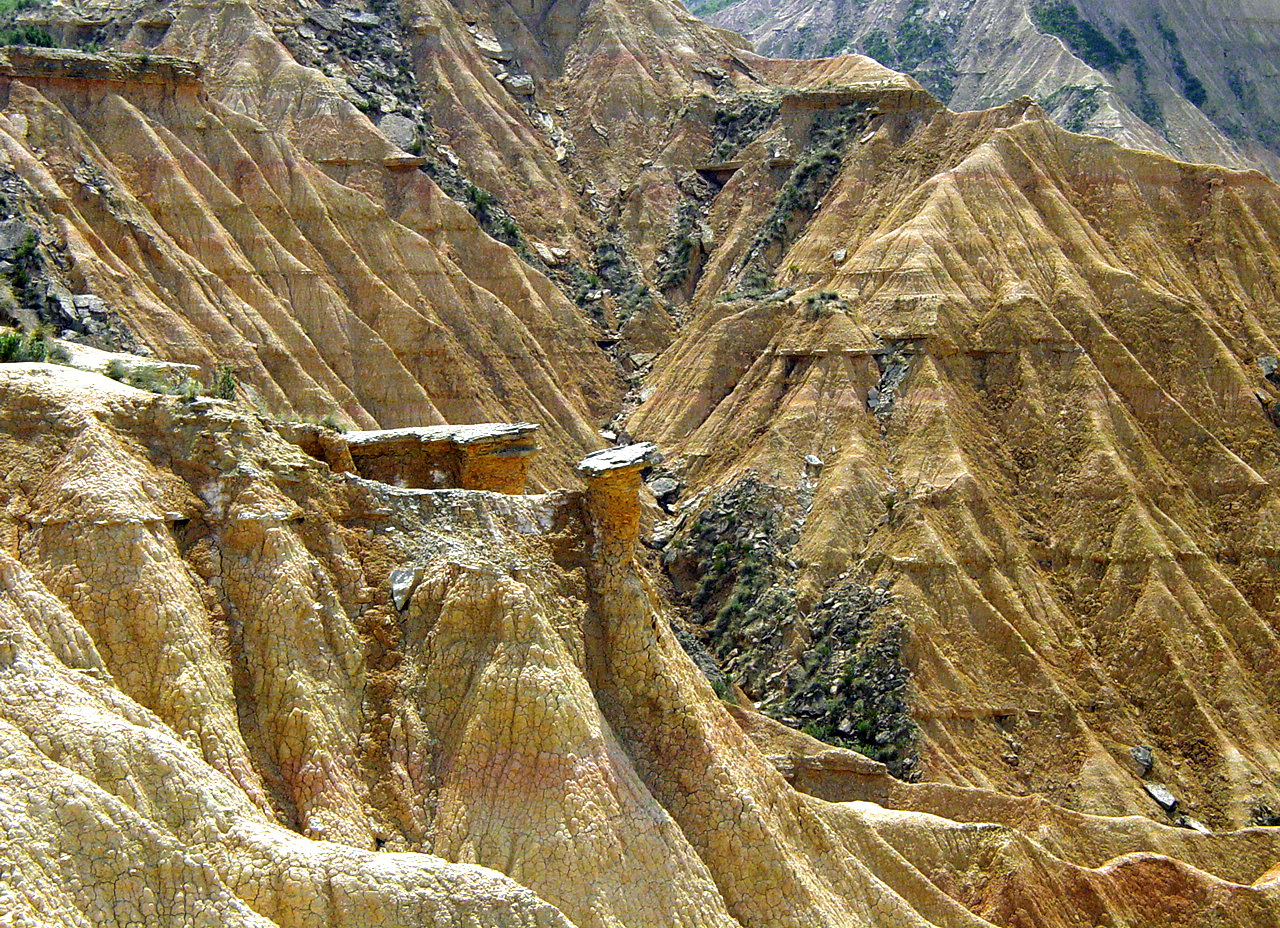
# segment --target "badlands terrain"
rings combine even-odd
[[[666,0],[92,3],[9,8],[0,73],[0,357],[0,921],[0,925],[507,926],[1063,926],[1270,926],[1280,923],[1280,434],[1280,189],[1260,171],[1196,164],[1066,131],[1029,98],[954,113],[915,80],[858,55],[811,61],[770,59]]]
[[[1280,100],[1277,96],[1276,50],[1280,40],[1280,10],[1272,0],[1119,0],[780,0],[690,0],[690,9],[719,25],[745,34],[764,55],[816,58],[859,51],[914,76],[953,110],[989,108],[1025,94],[1034,97],[1061,126],[1188,160],[1258,168],[1280,177]]]

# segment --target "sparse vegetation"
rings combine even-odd
[[[131,364],[120,359],[112,359],[106,366],[104,372],[106,376],[141,390],[161,395],[177,396],[190,401],[202,395],[225,399],[233,399],[235,388],[234,373],[229,365],[221,365],[217,368],[209,386],[203,386],[195,379],[177,369],[155,364]],[[222,395],[230,386],[230,396]]]
[[[340,433],[345,433],[349,428],[333,413],[327,413],[319,419],[317,424],[324,428]]]
[[[1032,20],[1040,31],[1059,37],[1075,55],[1094,67],[1113,72],[1127,66],[1132,68],[1134,83],[1133,107],[1138,116],[1161,132],[1166,128],[1163,111],[1150,90],[1147,63],[1140,50],[1135,35],[1127,26],[1119,29],[1115,43],[1091,23],[1083,18],[1070,0],[1043,0],[1032,4],[1030,11]],[[1170,44],[1174,70],[1182,81],[1184,93],[1198,106],[1204,102],[1204,88],[1189,72],[1177,44],[1177,36],[1171,32],[1163,37]],[[1072,114],[1071,119],[1082,125],[1092,114],[1084,115],[1085,109],[1093,103],[1081,98],[1081,112]]]
[[[753,261],[747,268],[740,279],[737,288],[721,295],[720,301],[740,299],[764,299],[778,292],[772,274]]]
[[[1030,5],[1030,16],[1039,31],[1060,38],[1075,55],[1093,67],[1106,70],[1112,70],[1119,67],[1129,60],[1129,52],[1119,47],[1082,16],[1070,0],[1041,0]]]
[[[762,699],[761,710],[826,742],[858,751],[885,763],[896,776],[908,777],[914,769],[917,732],[907,702],[909,675],[903,657],[907,636],[907,621],[893,609],[890,593],[849,580],[830,590],[810,612],[802,612],[788,583],[784,553],[797,539],[786,509],[792,495],[751,475],[715,497],[673,546],[672,575],[678,587],[687,591],[688,602],[704,632],[707,650],[750,696]],[[811,645],[800,665],[779,676],[774,653],[795,638],[797,627]]]
[[[807,142],[787,180],[780,191],[774,206],[762,223],[748,250],[737,288],[723,298],[759,298],[775,291],[773,269],[788,245],[808,222],[821,199],[839,172],[848,138],[865,127],[868,118],[866,108],[859,104],[851,104],[822,115],[811,126]]]
[[[697,2],[690,5],[689,10],[695,15],[701,18],[705,19],[738,1],[736,0],[704,0],[704,2]]]
[[[41,28],[30,25],[18,25],[0,29],[0,45],[52,48],[58,46],[49,32]]]
[[[824,291],[807,295],[804,300],[804,307],[809,317],[814,320],[829,317],[840,311],[847,310],[848,306],[838,293],[831,291]]]
[[[1157,9],[1154,14],[1156,27],[1169,49],[1171,66],[1180,83],[1183,95],[1197,107],[1202,107],[1207,102],[1207,94],[1201,81],[1190,72],[1189,66],[1182,52],[1178,36],[1165,22],[1162,14]]]
[[[1128,27],[1123,27],[1119,34],[1119,43],[1126,60],[1132,64],[1136,86],[1136,105],[1135,110],[1144,121],[1162,131],[1165,125],[1163,112],[1148,87],[1146,62],[1138,48],[1136,38]]]
[[[422,169],[455,201],[465,207],[485,232],[493,238],[515,249],[518,255],[527,263],[545,270],[526,245],[522,230],[497,196],[467,180],[457,169],[445,163],[429,158]],[[410,154],[421,155],[426,151],[425,141],[417,137],[409,148]]]
[[[892,66],[892,62],[895,56],[889,36],[883,29],[875,29],[868,33],[862,41],[862,50],[864,54],[887,66]]]
[[[65,350],[58,346],[46,329],[40,328],[27,334],[16,330],[0,331],[0,363],[37,362],[64,363],[69,359]]]
[[[1060,124],[1069,131],[1079,133],[1083,132],[1087,129],[1089,121],[1097,112],[1101,106],[1103,88],[1099,85],[1088,86],[1080,85],[1064,85],[1043,101],[1041,105],[1047,112],[1054,113],[1061,107],[1065,107],[1065,111],[1060,119]]]
[[[861,52],[889,67],[909,73],[933,94],[943,101],[949,100],[954,91],[956,76],[955,64],[950,54],[956,40],[958,21],[945,18],[929,18],[929,5],[927,0],[913,0],[896,27],[892,37],[882,29],[873,30],[864,37],[861,44]]]
[[[656,282],[659,289],[665,290],[680,286],[688,279],[693,251],[698,242],[697,233],[700,211],[696,202],[685,200],[677,206],[671,229],[661,248],[657,264],[661,269]]]
[[[209,395],[222,400],[235,400],[237,382],[233,366],[226,364],[219,364],[215,370],[209,390]]]
[[[713,116],[712,131],[713,145],[709,161],[718,162],[727,160],[763,133],[778,115],[780,104],[777,95],[757,93],[741,93],[719,102]]]
[[[624,320],[652,303],[652,296],[626,252],[617,233],[611,230],[597,246],[595,252],[595,278],[603,289],[607,290],[616,300],[620,320]]]

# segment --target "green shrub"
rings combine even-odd
[[[224,400],[235,400],[237,382],[233,367],[228,364],[220,364],[215,370],[212,383],[209,392],[213,397]]]
[[[1097,113],[1102,103],[1102,86],[1066,85],[1056,91],[1042,102],[1042,106],[1048,111],[1052,112],[1065,104],[1066,111],[1061,118],[1061,125],[1069,131],[1079,133],[1084,132],[1090,119]]]
[[[725,161],[762,134],[776,118],[780,109],[780,100],[772,95],[742,93],[717,104],[711,128],[713,145],[710,157],[711,162]]]
[[[671,229],[662,246],[658,263],[662,269],[657,280],[658,289],[664,290],[679,286],[688,279],[691,269],[691,262],[700,214],[696,202],[686,200],[677,207]]]
[[[1115,45],[1092,24],[1082,17],[1072,2],[1068,0],[1048,0],[1033,3],[1029,10],[1032,21],[1040,31],[1057,37],[1062,40],[1074,54],[1093,67],[1108,70],[1117,68],[1128,60],[1127,54]]]
[[[1207,99],[1207,94],[1201,81],[1190,72],[1188,63],[1182,53],[1178,36],[1165,22],[1158,10],[1155,15],[1156,27],[1169,48],[1172,68],[1179,80],[1184,96],[1197,107],[1202,107]]]
[[[19,262],[27,260],[35,254],[38,246],[38,240],[34,232],[28,232],[23,241],[18,244],[14,251],[14,260]]]
[[[10,363],[27,362],[41,362],[64,363],[69,359],[66,351],[56,344],[47,330],[42,327],[31,333],[25,334],[11,330],[0,334],[0,362]]]
[[[171,389],[169,382],[161,368],[154,365],[140,365],[126,371],[123,381],[136,388],[159,394],[169,393]]]
[[[319,420],[318,424],[323,427],[342,434],[348,430],[346,425],[333,413],[327,413]]]
[[[881,63],[891,67],[895,56],[887,33],[880,29],[876,29],[866,35],[862,43],[862,53]]]
[[[41,28],[29,25],[23,25],[0,29],[0,45],[52,48],[57,44],[49,32]]]

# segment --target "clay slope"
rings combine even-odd
[[[679,531],[665,558],[690,596],[710,646],[745,692],[776,715],[890,759],[926,778],[1045,797],[1087,812],[1164,815],[1143,787],[1164,783],[1180,801],[1175,813],[1218,828],[1247,822],[1277,802],[1276,654],[1280,654],[1273,576],[1278,439],[1269,413],[1277,388],[1264,376],[1276,351],[1280,190],[1260,175],[1182,164],[1058,130],[1039,110],[1021,105],[972,115],[927,108],[858,116],[817,211],[777,226],[771,200],[795,195],[794,180],[749,156],[707,214],[719,242],[699,280],[699,314],[656,367],[649,399],[629,420],[634,431],[678,455],[670,470],[687,482]],[[744,274],[771,267],[777,293],[745,299]],[[711,549],[718,544],[750,553],[750,573]],[[1131,749],[1154,747],[1153,763],[1135,762]],[[742,190],[768,191],[748,208]]]
[[[599,471],[585,491],[518,497],[468,490],[408,491],[334,472],[288,443],[267,421],[225,402],[154,396],[96,376],[39,364],[0,369],[0,453],[6,463],[0,541],[0,712],[6,757],[2,900],[14,924],[423,925],[1093,925],[1100,921],[1179,925],[1263,925],[1280,915],[1270,829],[1209,837],[1134,820],[1078,822],[1050,808],[1017,823],[1009,806],[975,795],[994,823],[976,826],[863,804],[831,804],[790,788],[676,645],[649,579],[634,559],[640,464]]]
[[[1223,7],[1180,1],[1103,3],[1092,0],[1022,0],[1012,3],[965,0],[830,0],[826,2],[747,0],[690,3],[690,9],[720,26],[744,33],[764,55],[817,58],[857,51],[912,74],[955,110],[993,107],[1023,95],[1033,95],[1062,126],[1188,160],[1262,169],[1277,177],[1280,138],[1276,134],[1279,103],[1266,71],[1278,35],[1274,8],[1266,2],[1236,2]]]
[[[314,418],[328,415],[365,427],[525,418],[549,426],[546,441],[570,455],[597,444],[593,422],[616,402],[615,376],[582,315],[550,282],[488,236],[420,172],[398,166],[391,146],[366,127],[361,172],[339,184],[280,135],[210,97],[190,67],[175,77],[165,59],[112,59],[62,52],[9,52],[0,140],[4,147],[9,209],[31,225],[60,265],[71,290],[102,299],[137,341],[161,357],[210,369],[230,363],[262,409]],[[346,106],[325,117],[340,131],[344,119],[355,138],[365,117]]]

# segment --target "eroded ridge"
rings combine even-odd
[[[586,489],[528,496],[483,490],[402,488],[333,468],[300,449],[282,426],[228,402],[153,395],[91,373],[37,363],[0,366],[0,744],[9,758],[0,781],[0,899],[16,925],[368,925],[619,926],[965,926],[1016,925],[1031,905],[1053,927],[1121,923],[1197,926],[1207,910],[1223,925],[1255,928],[1279,917],[1274,829],[1205,835],[1133,818],[1111,820],[938,784],[896,785],[871,761],[858,763],[738,706],[730,711],[677,643],[658,589],[637,555],[641,475],[656,455],[645,443],[591,456],[579,465]],[[779,769],[818,794],[891,802],[826,802],[790,786]]]

